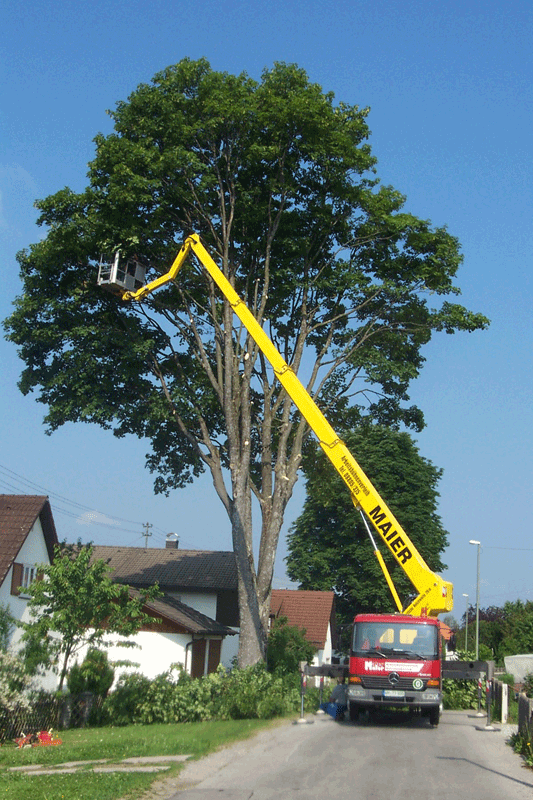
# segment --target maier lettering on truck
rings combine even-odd
[[[368,515],[373,521],[383,537],[397,557],[401,564],[405,564],[413,555],[401,537],[394,528],[393,524],[387,519],[386,513],[382,511],[378,504]]]
[[[373,661],[365,660],[364,665],[365,671],[386,672],[399,672],[416,674],[422,671],[424,667],[424,663],[389,662],[391,661]]]

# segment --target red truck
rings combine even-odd
[[[428,717],[432,726],[438,725],[442,695],[441,640],[438,620],[426,617],[418,617],[399,614],[360,614],[355,617],[350,650],[347,694],[350,718],[356,721],[361,710],[391,708],[405,708]]]

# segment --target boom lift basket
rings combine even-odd
[[[125,261],[121,261],[119,252],[117,251],[112,262],[105,262],[103,258],[100,261],[98,279],[98,285],[102,286],[115,294],[121,295],[125,291],[135,291],[143,287],[145,283],[145,279],[146,267],[134,259],[129,259]]]

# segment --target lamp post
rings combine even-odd
[[[469,600],[469,595],[465,593],[463,593],[463,597],[467,598],[466,599],[466,603],[465,626],[465,652],[469,651],[468,650],[468,625],[469,609],[469,605],[468,598]]]
[[[480,578],[480,551],[481,543],[476,540],[470,540],[469,544],[477,546],[477,572],[476,595],[476,645],[475,658],[477,662],[479,659],[479,600]]]

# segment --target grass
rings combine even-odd
[[[518,704],[517,700],[515,700],[513,692],[509,692],[508,709],[508,723],[513,724],[518,724]]]
[[[121,773],[95,774],[87,767],[73,774],[45,776],[8,772],[8,767],[36,764],[48,766],[69,761],[104,759],[116,762],[128,757],[188,754],[199,757],[235,741],[247,738],[258,730],[272,725],[272,721],[254,719],[143,726],[129,726],[122,728],[96,728],[65,731],[58,734],[63,743],[58,746],[19,749],[14,745],[7,744],[0,748],[0,800],[114,800],[130,796],[136,800],[156,780],[176,775],[181,767],[173,764],[169,770],[158,774]]]

